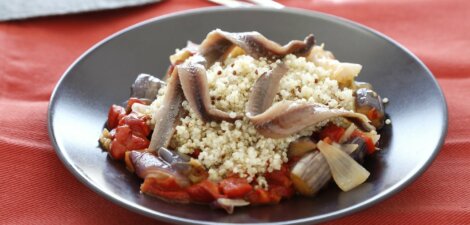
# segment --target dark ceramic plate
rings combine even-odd
[[[329,15],[308,11],[290,9],[278,10],[253,8],[238,9],[210,8],[179,13],[153,19],[128,28],[104,40],[85,53],[66,71],[52,95],[48,117],[50,137],[58,155],[69,170],[81,181],[97,193],[122,206],[134,211],[157,219],[178,223],[198,224],[251,223],[292,224],[318,222],[340,217],[371,206],[401,190],[422,174],[437,154],[443,142],[447,127],[447,110],[443,95],[431,72],[410,52],[383,35],[355,23]],[[198,42],[205,38],[206,34],[216,28],[231,31],[259,31],[267,37],[283,44],[294,39],[301,39],[310,33],[314,33],[319,43],[325,42],[327,49],[333,51],[337,58],[343,61],[360,63],[364,66],[358,80],[370,82],[381,95],[390,98],[386,111],[393,124],[380,131],[383,137],[380,143],[383,150],[371,158],[365,166],[371,172],[371,176],[366,183],[349,192],[342,192],[334,186],[323,191],[315,199],[298,197],[277,205],[240,208],[232,215],[205,206],[193,205],[170,204],[139,193],[139,180],[125,169],[123,165],[108,158],[106,153],[99,148],[97,141],[106,118],[109,106],[114,103],[120,103],[128,98],[130,85],[139,73],[147,73],[162,76],[169,65],[168,57],[189,40]]]

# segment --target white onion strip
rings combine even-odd
[[[325,158],[328,164],[332,174],[333,178],[338,186],[344,191],[348,191],[358,186],[366,181],[370,174],[367,170],[358,163],[351,157],[340,149],[336,147],[326,143],[322,141],[318,141],[317,147]]]
[[[351,135],[357,127],[352,123],[351,124],[345,131],[341,137],[338,142],[341,144],[348,140],[349,139]]]

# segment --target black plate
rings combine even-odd
[[[58,155],[66,166],[79,180],[102,196],[126,208],[160,220],[189,224],[256,223],[290,224],[319,222],[346,215],[372,205],[398,192],[422,174],[437,154],[443,142],[447,128],[447,110],[444,97],[432,74],[413,54],[385,36],[355,23],[329,15],[308,11],[290,9],[278,10],[254,8],[238,9],[211,8],[174,14],[146,21],[119,32],[96,45],[80,57],[64,74],[52,95],[48,117],[50,137]],[[381,95],[390,99],[385,110],[393,122],[383,130],[381,144],[383,150],[370,159],[366,165],[372,174],[366,183],[347,193],[333,187],[322,192],[314,199],[298,197],[277,205],[240,208],[231,216],[220,210],[212,210],[207,206],[170,204],[139,193],[139,180],[119,163],[109,159],[99,147],[97,141],[106,118],[109,105],[127,100],[130,85],[139,73],[147,73],[162,76],[169,65],[168,57],[189,40],[198,42],[205,38],[206,34],[216,28],[231,31],[259,31],[267,37],[282,44],[294,39],[301,39],[313,31],[319,43],[326,42],[326,48],[334,52],[335,56],[342,61],[359,63],[364,66],[358,80],[370,82]]]

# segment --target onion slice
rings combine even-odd
[[[367,170],[358,163],[351,157],[340,149],[332,145],[326,143],[322,141],[317,142],[317,147],[325,158],[330,168],[333,178],[338,186],[344,191],[348,191],[358,186],[366,181],[370,174]]]
[[[357,144],[340,144],[333,142],[332,145],[333,146],[340,149],[347,154],[350,155],[358,149],[359,145]]]
[[[351,124],[345,131],[339,140],[338,143],[342,144],[343,143],[349,139],[351,135],[357,128],[354,124],[355,123],[351,123]]]
[[[240,207],[249,205],[250,203],[242,199],[236,199],[222,198],[218,198],[217,200],[212,203],[212,206],[216,208],[221,208],[225,210],[228,214],[232,214],[234,210],[235,207]]]

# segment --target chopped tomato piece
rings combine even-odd
[[[284,186],[275,185],[271,185],[269,189],[269,193],[271,198],[274,202],[278,202],[283,198],[289,198],[293,196],[295,192],[293,187],[291,186],[288,187]]]
[[[355,130],[351,135],[351,137],[358,137],[363,139],[365,143],[368,154],[371,154],[375,152],[375,145],[373,141],[370,137],[366,135],[362,132],[358,130]]]
[[[119,126],[116,130],[115,140],[123,144],[130,150],[137,150],[146,148],[149,144],[149,140],[144,137],[140,137],[133,134],[131,128],[127,125],[122,125],[124,126]]]
[[[211,202],[222,196],[219,191],[217,184],[208,180],[205,180],[201,182],[193,185],[187,188],[187,192],[192,200],[196,202]]]
[[[269,200],[270,198],[270,203],[279,203],[281,201],[282,197],[282,195],[276,190],[279,188],[275,187],[273,188],[269,188],[268,192]]]
[[[282,197],[283,196],[281,196],[275,192],[273,192],[269,191],[268,194],[270,201],[269,199],[269,203],[279,203],[281,201]]]
[[[280,170],[276,170],[272,172],[268,173],[265,174],[265,177],[269,185],[269,189],[268,192],[270,200],[271,203],[275,203],[279,202],[282,198],[287,198],[291,197],[294,193],[294,190],[292,185],[292,181],[289,176],[289,169],[288,164],[283,164]]]
[[[140,137],[133,135],[132,135],[129,141],[129,138],[126,143],[126,147],[130,150],[139,150],[144,149],[148,147],[150,143],[148,139]]]
[[[123,159],[126,151],[131,150],[138,150],[147,148],[149,144],[149,140],[144,137],[140,137],[133,134],[131,128],[127,125],[117,126],[115,133],[115,137],[111,143],[110,150],[110,155],[115,159]]]
[[[128,151],[128,150],[125,145],[115,140],[113,140],[110,145],[110,148],[109,153],[112,158],[117,159],[123,159],[125,155],[125,152]]]
[[[122,143],[129,138],[132,133],[132,131],[129,126],[125,125],[126,126],[120,126],[115,129],[115,140],[120,140],[118,141]]]
[[[111,130],[117,127],[119,122],[123,116],[124,117],[126,114],[126,112],[124,108],[120,106],[116,105],[113,104],[110,108],[108,113],[107,128]]]
[[[146,122],[146,118],[137,116],[134,112],[130,114],[125,116],[119,121],[119,126],[126,125],[128,125],[132,131],[132,133],[138,136],[143,137],[147,137],[150,133],[150,129]]]
[[[247,194],[246,199],[248,201],[252,204],[254,205],[263,204],[267,204],[271,202],[271,200],[269,194],[266,190],[260,189],[254,189],[254,190]]]
[[[282,173],[277,171],[273,171],[272,173],[269,173],[265,176],[268,182],[268,184],[272,184],[288,187],[292,184],[292,182],[289,177]]]
[[[228,178],[223,180],[219,183],[219,187],[223,194],[230,198],[242,198],[252,190],[253,188],[248,182],[246,179],[242,178]]]
[[[335,142],[339,142],[340,139],[343,134],[344,134],[345,130],[345,129],[334,124],[329,124],[329,125],[323,128],[320,133],[320,138],[323,139],[327,137],[331,139],[331,140]]]
[[[265,174],[265,177],[269,185],[273,184],[275,185],[279,185],[284,187],[288,187],[292,185],[292,182],[289,177],[289,169],[287,168],[287,164],[283,164],[283,165],[280,170],[276,170],[272,172],[268,173]]]

